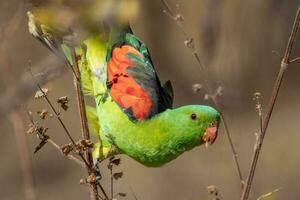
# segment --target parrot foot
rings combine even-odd
[[[95,167],[98,163],[100,163],[105,160],[113,156],[118,154],[118,148],[113,145],[109,147],[100,147],[100,145],[101,144],[97,143],[95,149],[93,153],[93,163]]]

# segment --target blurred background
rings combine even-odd
[[[228,1],[212,0],[168,0],[170,5],[174,10],[179,3],[179,11],[184,17],[184,28],[194,40],[202,62],[210,70],[209,77],[203,76],[190,50],[183,45],[185,39],[175,22],[162,12],[164,8],[160,0],[140,0],[137,16],[132,20],[131,25],[135,34],[148,45],[156,68],[162,81],[170,79],[173,83],[175,94],[175,106],[187,104],[212,104],[203,98],[205,91],[194,94],[191,86],[206,79],[214,82],[213,87],[220,85],[224,88],[223,95],[219,100],[228,123],[238,155],[244,178],[247,174],[255,140],[255,133],[259,128],[253,93],[258,91],[262,93],[262,104],[266,107],[280,64],[280,60],[285,48],[299,1],[295,0],[254,0],[250,1],[232,0]],[[32,3],[17,0],[1,1],[0,3],[0,84],[0,199],[8,200],[26,199],[22,169],[32,165],[32,174],[36,199],[50,200],[55,199],[89,199],[88,187],[79,185],[79,179],[86,177],[86,171],[61,155],[58,151],[48,144],[36,154],[32,154],[39,141],[36,137],[25,134],[29,121],[21,105],[34,112],[48,107],[44,100],[34,100],[34,81],[26,71],[30,64],[35,74],[51,71],[51,76],[38,80],[50,89],[49,98],[55,102],[58,97],[66,95],[71,99],[69,110],[62,115],[64,121],[76,139],[80,138],[79,118],[73,84],[72,73],[43,46],[28,33],[26,12],[31,9]],[[212,199],[205,188],[210,185],[217,185],[221,199],[240,199],[241,187],[227,138],[222,126],[216,143],[208,148],[202,146],[184,154],[174,161],[160,168],[147,168],[125,156],[121,156],[122,162],[116,171],[124,171],[124,177],[115,183],[115,191],[128,193],[123,199],[158,200],[168,199],[179,200],[197,200]],[[299,147],[300,111],[299,63],[294,63],[288,70],[272,117],[256,172],[250,198],[254,199],[277,188],[282,188],[271,198],[276,199],[299,199],[300,159]],[[67,138],[56,120],[52,118],[44,122],[50,137],[60,145],[68,143]],[[104,163],[102,167],[104,188],[109,189],[109,173]],[[292,57],[300,56],[300,34],[296,42]],[[21,159],[30,161],[24,164]]]

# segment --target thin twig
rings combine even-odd
[[[257,200],[261,200],[266,199],[269,197],[270,197],[281,190],[283,188],[278,188],[274,190],[265,194],[264,194],[257,198]]]
[[[80,160],[74,156],[69,154],[68,153],[67,158],[68,158],[73,161],[80,165],[80,166],[85,167],[85,164]],[[51,139],[50,138],[46,140],[48,141],[48,142],[60,152],[62,152],[60,146],[55,142]],[[28,116],[28,120],[29,119],[31,124],[35,124],[35,123],[31,114],[30,115],[30,111],[28,111],[23,105],[23,110],[25,111],[27,116]]]
[[[107,200],[105,199],[97,192],[97,195],[98,199],[103,200]],[[88,184],[83,184],[85,185],[89,187],[91,186]]]
[[[300,60],[300,57],[296,57],[298,58],[292,59],[291,58],[290,63],[296,62],[296,61]]]
[[[44,97],[51,108],[55,115],[58,120],[69,138],[73,145],[76,145],[75,141],[72,137],[70,133],[66,127],[59,114],[56,110],[51,102],[47,96],[47,95],[43,90],[39,84],[37,82],[37,87],[39,88],[40,92],[42,92]],[[106,199],[107,200],[109,199],[103,187],[100,183],[96,184],[96,185],[92,184],[91,193],[92,194],[91,197],[92,200],[97,200],[99,196],[99,194],[97,193],[97,184],[104,195]],[[93,173],[94,171],[93,167],[92,167],[86,159],[84,155],[80,152],[79,151],[79,155],[83,161],[85,165],[88,170],[89,174]]]
[[[82,91],[82,87],[78,79],[80,80],[80,74],[76,57],[75,50],[74,50],[72,54],[73,58],[73,63],[74,81],[75,89],[77,94],[79,111],[80,115],[81,125],[82,131],[82,135],[83,139],[87,140],[91,140],[90,139],[89,129],[87,121],[85,105],[85,101],[84,96]],[[90,166],[94,163],[93,162],[92,156],[90,151],[85,151],[85,157],[87,161]]]
[[[185,29],[182,23],[182,21],[183,17],[179,14],[174,11],[169,5],[166,0],[161,0],[162,3],[165,8],[164,13],[166,13],[171,19],[175,21],[183,34],[185,38],[185,43],[188,48],[191,49],[193,55],[199,67],[202,72],[204,77],[209,77],[207,73],[206,67],[202,64],[201,60],[199,55],[195,49],[193,38],[191,38]],[[234,146],[232,138],[224,115],[215,97],[211,97],[210,99],[211,99],[217,109],[220,113],[221,117],[221,121],[223,122],[224,129],[228,139],[233,157],[239,177],[242,186],[242,188],[244,184],[244,180],[242,175],[241,168],[239,163],[238,156],[237,152]],[[208,80],[206,78],[202,80],[206,83],[205,84],[207,90],[210,95],[213,93]]]
[[[82,167],[85,167],[85,164],[80,160],[74,156],[69,154],[65,156],[67,157],[67,158],[73,161],[78,164]],[[61,152],[61,150],[60,146],[55,143],[52,139],[48,139],[47,141],[54,147]]]
[[[290,62],[290,57],[293,47],[293,45],[295,41],[296,35],[298,31],[300,22],[300,7],[299,5],[297,12],[294,22],[290,37],[289,38],[283,59],[282,60],[280,70],[277,76],[272,93],[266,115],[263,122],[262,131],[258,140],[257,146],[256,144],[255,147],[252,159],[246,184],[241,197],[242,200],[247,200],[251,189],[252,183],[256,168],[260,152],[261,152],[262,146],[266,133],[269,123],[278,95],[283,79],[285,73],[287,69]]]
[[[236,164],[237,171],[241,182],[242,186],[243,187],[245,183],[243,178],[242,175],[238,159],[238,155],[236,151],[230,134],[226,119],[224,116],[223,112],[217,107],[218,110],[220,114],[223,126],[229,142],[231,149],[235,164]],[[217,106],[219,105],[215,103],[216,107]]]
[[[75,49],[72,49],[72,57],[73,63],[72,70],[73,72],[75,89],[77,94],[78,103],[80,116],[82,131],[82,135],[83,139],[88,140],[90,140],[90,136],[85,106],[85,100],[84,98],[82,86],[80,80],[81,80],[81,76],[76,55]],[[88,150],[86,151],[85,152],[85,157],[88,163],[90,169],[93,168],[93,160],[92,153]],[[91,184],[92,189],[91,187],[90,193],[91,199],[97,199],[98,193],[97,188],[97,184],[95,183],[96,184]],[[103,194],[107,200],[109,199],[103,187],[99,182],[98,185]],[[88,172],[91,173],[91,172],[92,171]]]
[[[68,137],[74,146],[76,145],[75,141],[72,137],[69,131],[64,123],[61,118],[59,113],[58,112],[54,107],[47,95],[41,87],[39,83],[36,83],[37,86],[39,90],[43,95],[44,98],[50,107],[51,109],[54,113],[57,119],[63,128]],[[91,171],[92,171],[87,161],[81,152],[78,153],[81,158],[85,164],[87,168]],[[32,75],[33,77],[33,74]]]
[[[86,117],[85,102],[80,82],[77,80],[80,80],[80,74],[77,60],[75,51],[76,50],[72,49],[72,54],[73,66],[71,67],[73,74],[74,80],[74,84],[77,96],[80,118],[82,131],[82,135],[83,139],[90,140],[89,131]],[[95,184],[91,184],[90,192],[90,196],[91,200],[96,200],[97,198],[98,192],[97,185]],[[88,170],[90,176],[91,172],[89,168],[91,168],[93,162],[92,157],[88,149],[84,154],[86,160],[87,160],[89,167]]]
[[[110,171],[110,177],[111,189],[110,187],[111,191],[111,199],[113,199],[114,193],[114,185],[113,170],[113,166],[111,166]]]

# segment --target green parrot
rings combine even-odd
[[[183,153],[205,143],[212,144],[217,137],[220,115],[214,108],[203,105],[188,105],[172,109],[173,99],[173,90],[169,80],[162,86],[154,67],[149,51],[144,43],[135,36],[128,25],[118,25],[114,24],[101,33],[94,32],[87,36],[80,44],[76,45],[75,50],[81,75],[80,81],[84,89],[85,94],[93,97],[95,101],[95,107],[87,106],[87,115],[91,130],[96,134],[99,140],[93,153],[95,160],[100,160],[115,154],[125,154],[146,166],[159,167],[173,160]],[[66,41],[66,35],[76,35],[69,30],[62,32],[47,20],[45,22],[33,11],[28,13],[30,33],[37,38],[58,56],[63,57],[69,65],[73,64],[71,57],[71,48]]]

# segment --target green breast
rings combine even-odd
[[[161,114],[160,114],[153,118],[148,120],[137,122],[132,122],[114,102],[110,101],[107,101],[99,105],[99,115],[101,123],[101,127],[104,133],[101,137],[106,139],[105,143],[114,142],[121,153],[126,154],[141,163],[147,166],[158,167],[178,157],[181,153],[194,147],[200,143],[183,144],[180,139],[175,138],[177,132],[181,130],[171,125],[177,121],[170,121],[168,116],[172,114],[172,110],[168,110]]]

